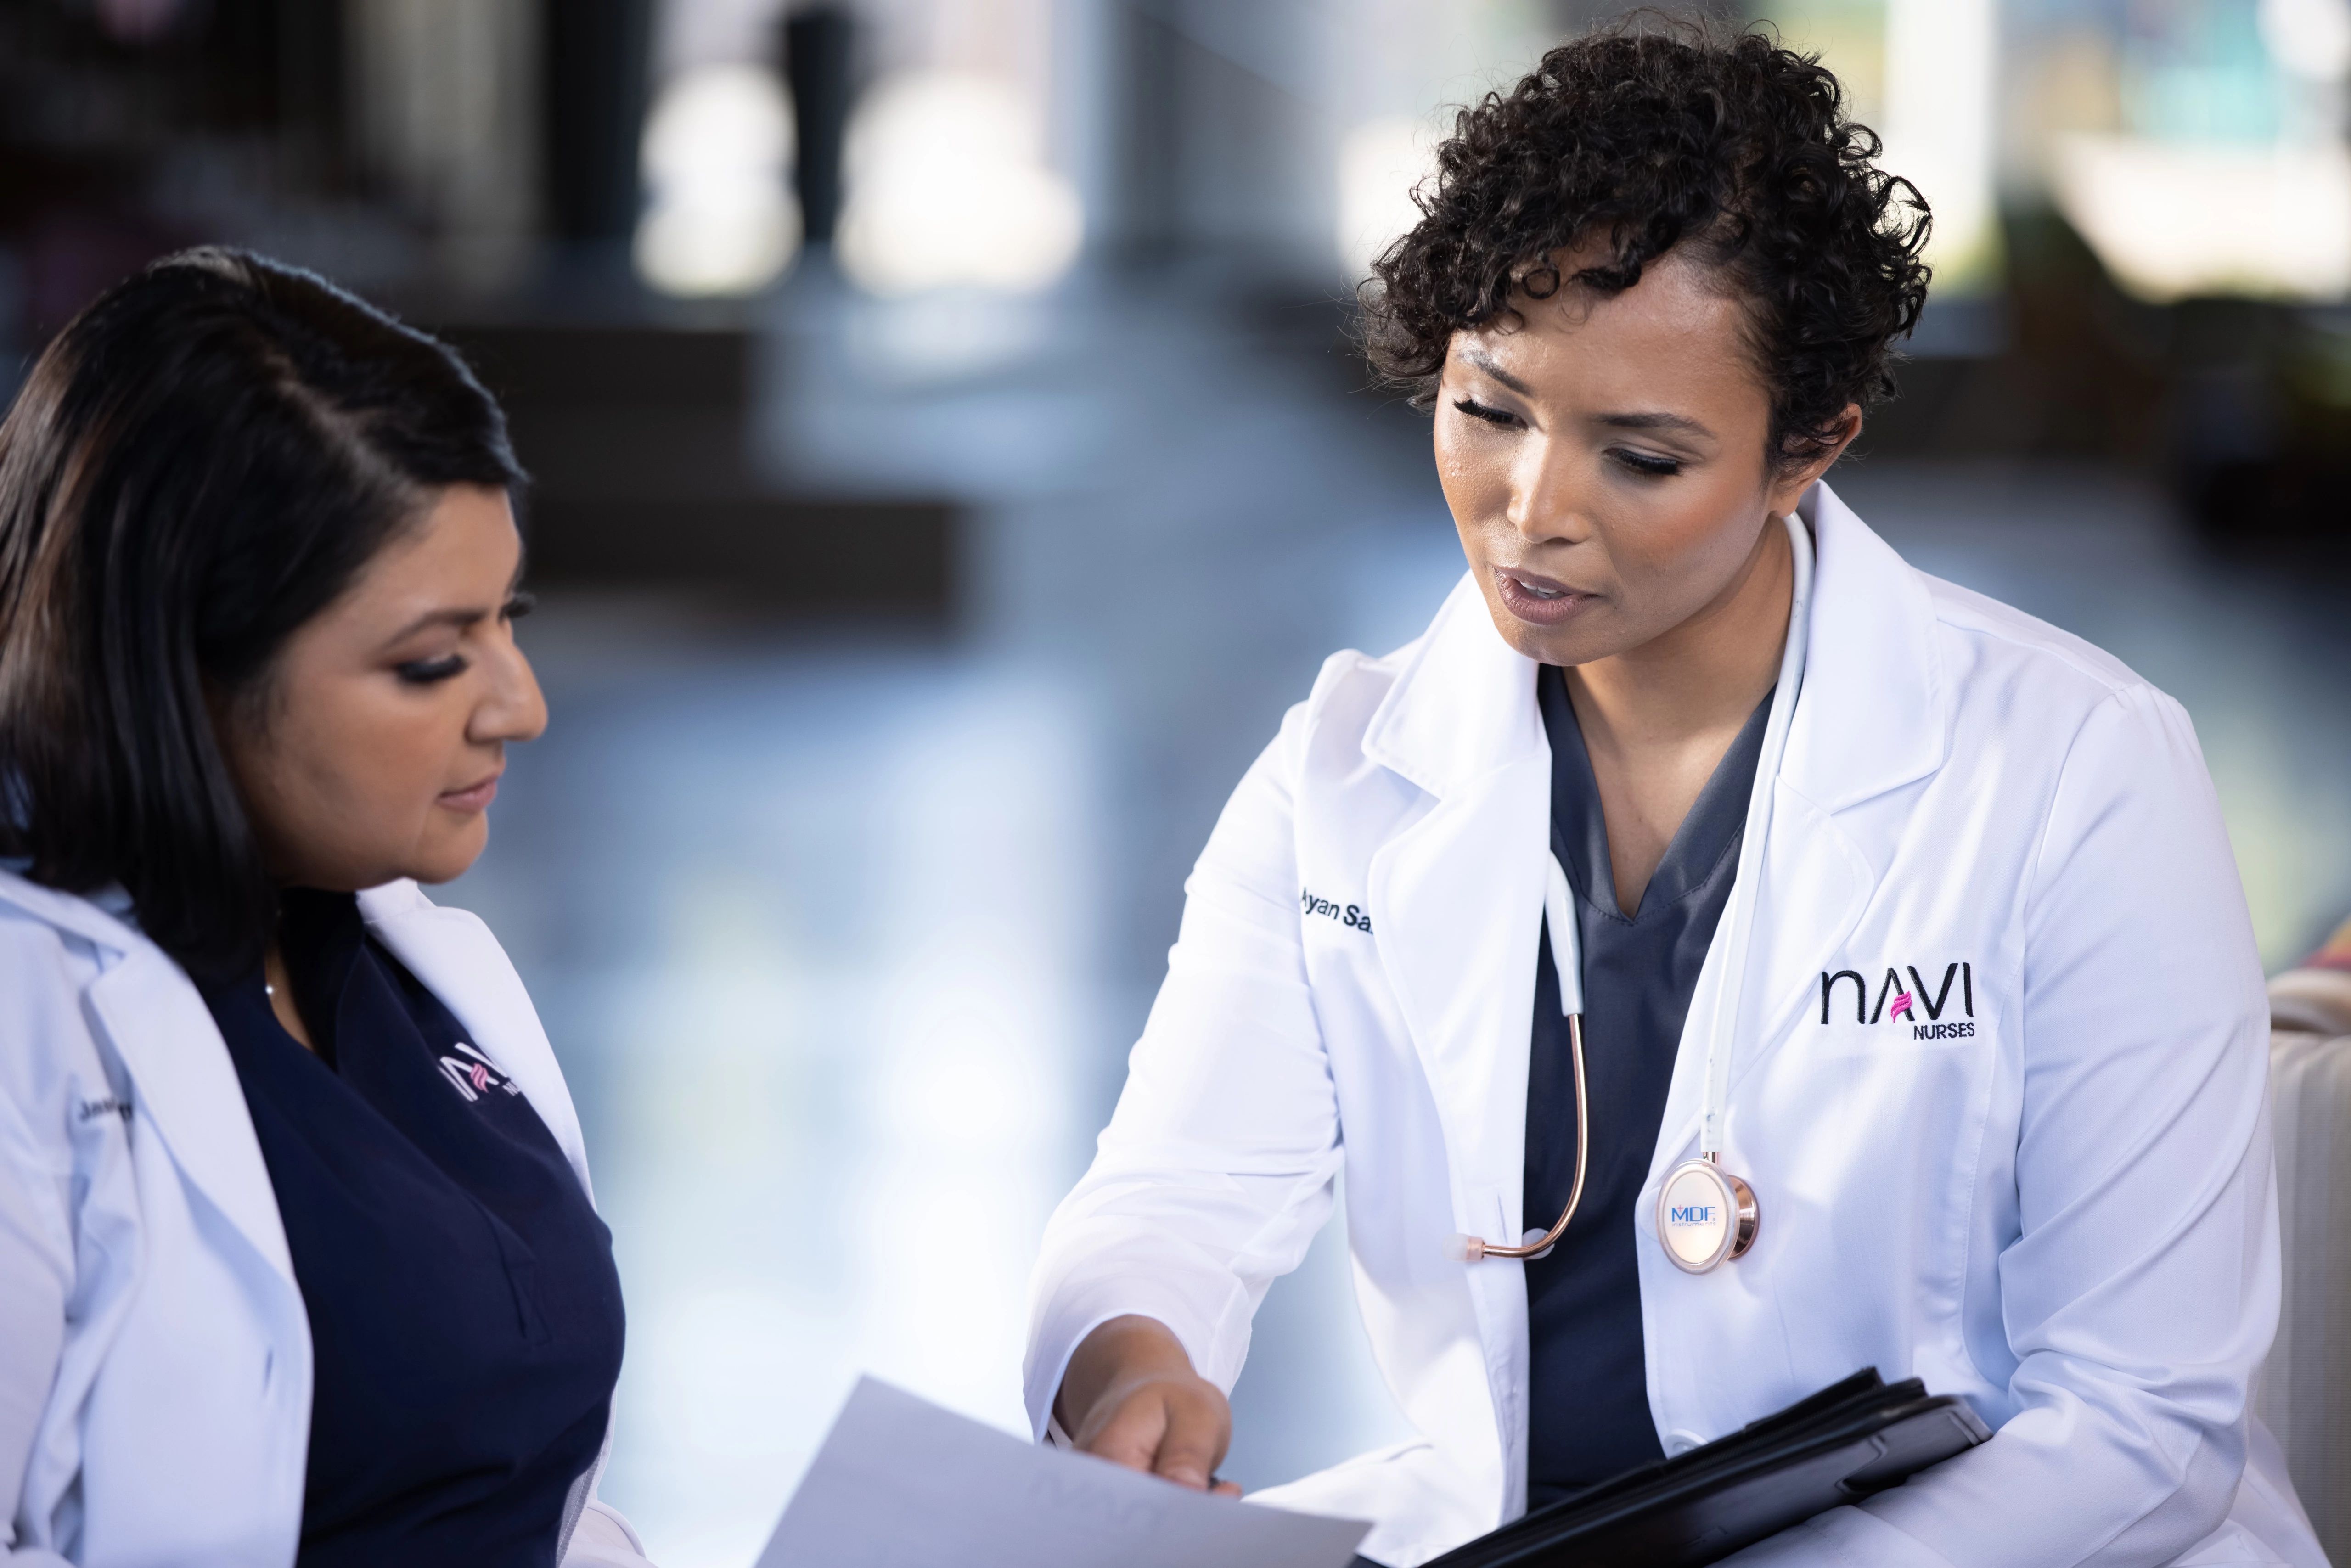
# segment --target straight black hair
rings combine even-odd
[[[146,934],[193,974],[232,977],[256,964],[275,927],[277,895],[214,733],[214,710],[265,693],[275,659],[293,632],[339,598],[376,554],[423,519],[439,490],[457,483],[517,490],[523,483],[498,406],[453,350],[312,275],[250,254],[211,247],[168,256],[110,289],[75,319],[39,357],[0,430],[0,856],[26,862],[31,880],[79,894],[120,885]]]

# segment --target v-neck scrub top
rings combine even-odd
[[[592,1469],[603,1440],[623,1345],[622,1303],[608,1232],[534,1107],[473,1043],[451,1012],[367,934],[353,896],[294,891],[285,896],[281,946],[315,1055],[278,1025],[258,975],[204,992],[234,1061],[274,1190],[312,1333],[314,1388],[298,1564],[303,1568],[411,1567],[422,1563],[553,1566],[574,1485]]]
[[[1635,1240],[1638,1198],[1654,1154],[1686,1016],[1704,959],[1735,881],[1739,851],[1770,706],[1770,695],[1755,709],[1677,830],[1632,915],[1618,907],[1601,800],[1562,668],[1541,667],[1536,692],[1552,757],[1552,842],[1570,882],[1580,944],[1589,1144],[1585,1188],[1576,1217],[1549,1254],[1525,1263],[1530,1342],[1528,1502],[1531,1510],[1663,1456],[1648,1401]],[[1576,1154],[1574,1088],[1566,1025],[1545,926],[1538,958],[1527,1099],[1523,1212],[1529,1228],[1546,1231],[1563,1207],[1573,1184]]]

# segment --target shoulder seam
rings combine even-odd
[[[2112,694],[2140,688],[2154,689],[2151,682],[2111,653],[2061,628],[1955,584],[1921,574],[1930,582],[1929,596],[1935,607],[1935,622],[1957,634],[1978,637],[2053,660]],[[1949,588],[2025,618],[2034,626],[2058,634],[2054,637],[2033,636],[2025,629],[2002,626],[1985,619],[1965,618],[1948,612],[1954,604],[1937,590]],[[2114,668],[2105,668],[2064,644],[2079,641]]]

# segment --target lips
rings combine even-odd
[[[438,797],[438,803],[444,808],[464,812],[478,811],[486,808],[496,798],[502,775],[502,769],[474,784],[456,790],[445,791]]]
[[[1496,567],[1492,570],[1501,601],[1515,618],[1531,624],[1553,627],[1572,619],[1595,601],[1595,596],[1541,574]]]

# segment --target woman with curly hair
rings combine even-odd
[[[2324,1562],[2246,1395],[2272,1340],[2279,1295],[2261,970],[2213,789],[2183,710],[2100,650],[1906,564],[1822,479],[1892,386],[1892,354],[1925,301],[1925,203],[1886,171],[1829,71],[1763,37],[1669,28],[1586,37],[1460,115],[1412,231],[1382,256],[1364,295],[1372,362],[1433,412],[1435,458],[1469,570],[1423,636],[1385,657],[1337,653],[1236,790],[1191,878],[1180,938],[1096,1162],[1049,1225],[1038,1272],[1026,1387],[1040,1433],[1194,1487],[1215,1487],[1253,1309],[1322,1226],[1343,1170],[1356,1289],[1377,1362],[1418,1439],[1279,1489],[1274,1500],[1374,1521],[1368,1557],[1415,1565],[1551,1500],[1721,1437],[1862,1367],[1961,1398],[1993,1435],[1963,1455],[1751,1547],[1740,1562],[1917,1565]]]

